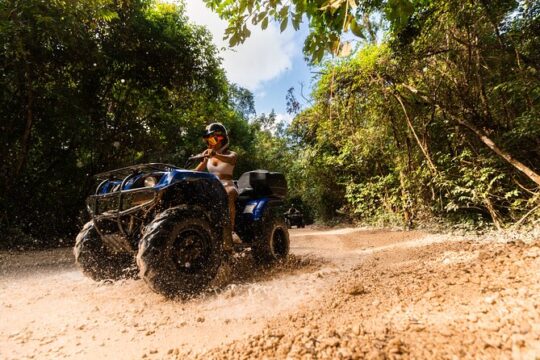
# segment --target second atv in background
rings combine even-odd
[[[292,228],[292,226],[296,226],[299,228],[303,228],[305,227],[305,223],[303,213],[301,212],[293,206],[291,206],[284,215],[285,215],[285,220],[287,227],[288,228]]]

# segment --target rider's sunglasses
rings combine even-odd
[[[217,144],[219,140],[217,135],[211,135],[209,136],[204,137],[204,139],[209,145],[213,146]]]

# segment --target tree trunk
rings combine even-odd
[[[394,120],[397,116],[390,114],[389,119],[396,145],[399,151],[397,156],[398,162],[402,167],[399,172],[401,197],[402,212],[404,228],[407,230],[412,230],[414,223],[414,217],[411,194],[407,185],[407,179],[410,175],[412,171],[412,167],[411,142],[408,134],[406,132],[404,141],[402,142],[399,136],[398,128]],[[405,160],[403,154],[406,153],[407,157]]]
[[[399,174],[400,180],[401,200],[402,202],[403,216],[404,229],[408,231],[413,229],[413,215],[411,210],[412,204],[411,197],[410,193],[406,184],[406,178],[407,176],[403,170],[400,170]]]
[[[27,91],[26,114],[26,121],[24,131],[21,138],[21,147],[19,157],[16,168],[15,173],[15,177],[18,177],[21,173],[26,163],[30,146],[31,131],[33,124],[33,108],[34,96],[32,88],[32,83],[31,76],[27,68]]]
[[[469,129],[475,133],[485,145],[489,147],[493,151],[517,169],[528,177],[540,187],[540,175],[527,166],[521,162],[515,159],[508,153],[499,147],[481,130],[475,126],[463,119],[457,117],[453,117],[459,124]]]
[[[425,157],[428,163],[429,168],[436,174],[437,170],[429,155],[427,151],[422,144],[422,143],[417,135],[415,130],[409,117],[403,102],[398,94],[394,94],[394,97],[397,99],[401,106],[403,110],[407,124],[411,131],[417,143]]]
[[[524,174],[540,187],[540,175],[526,165],[515,159],[508,153],[499,147],[481,130],[467,121],[461,118],[448,113],[447,114],[459,124],[467,128],[475,133],[485,145],[510,164],[515,168]],[[425,101],[434,105],[444,110],[443,108],[430,99],[425,94],[421,94],[416,88],[406,84],[401,84],[410,91],[418,96]]]
[[[489,213],[492,219],[494,224],[499,231],[503,229],[504,226],[502,221],[495,208],[488,197],[486,196],[483,201],[483,202]]]

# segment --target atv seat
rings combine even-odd
[[[272,172],[265,170],[257,170],[248,172],[241,175],[237,182],[239,197],[240,200],[246,200],[264,197],[272,197],[282,199],[287,195],[287,185],[285,177],[282,173]]]

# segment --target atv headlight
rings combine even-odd
[[[257,204],[249,204],[245,206],[243,213],[245,214],[248,213],[246,214],[251,214],[253,213],[255,208]]]
[[[148,176],[150,177],[146,177],[144,181],[144,187],[154,187],[157,183],[157,178],[152,176]]]

